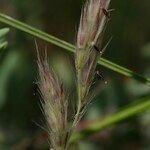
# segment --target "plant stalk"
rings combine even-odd
[[[57,38],[42,31],[24,23],[13,18],[7,15],[0,13],[0,22],[4,23],[15,28],[19,30],[27,33],[33,36],[38,38],[43,39],[43,40],[60,47],[65,49],[70,52],[75,52],[75,46],[67,42]],[[113,71],[123,75],[134,79],[142,83],[150,85],[150,79],[148,78],[146,78],[126,68],[116,64],[106,59],[102,58],[101,58],[98,63],[99,64]]]

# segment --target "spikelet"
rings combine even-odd
[[[104,28],[107,17],[106,12],[107,14],[108,5],[109,7],[110,0],[87,0],[82,10],[80,21],[77,38],[77,48],[82,50],[89,50],[87,49],[94,45],[92,44],[94,43],[95,45],[102,32]]]
[[[54,150],[64,150],[66,146],[67,142],[68,131],[67,112],[68,103],[67,102],[67,97],[65,93],[65,90],[63,85],[60,81],[57,76],[49,65],[46,56],[43,61],[41,59],[38,52],[38,61],[37,61],[39,72],[39,86],[40,92],[42,99],[42,110],[44,114],[47,124],[48,131],[51,148]]]
[[[86,102],[88,98],[90,89],[95,73],[95,71],[98,60],[102,54],[103,53],[102,44],[103,35],[105,27],[106,22],[109,18],[109,13],[108,8],[110,1],[111,0],[87,0],[82,10],[78,32],[77,36],[76,51],[76,63],[77,81],[78,97],[77,112],[76,116],[79,116],[81,110],[86,104]]]

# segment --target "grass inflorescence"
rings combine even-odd
[[[46,119],[49,137],[51,148],[54,150],[68,150],[68,145],[69,139],[74,130],[81,118],[87,106],[93,98],[91,95],[93,95],[91,91],[91,87],[96,71],[96,66],[99,59],[102,54],[104,49],[102,47],[102,41],[104,33],[105,25],[109,17],[108,7],[111,0],[87,0],[82,10],[80,22],[77,37],[76,45],[75,64],[76,68],[77,90],[77,102],[75,108],[76,111],[72,120],[70,121],[69,117],[69,113],[68,104],[69,106],[68,98],[68,94],[65,89],[64,85],[52,68],[49,65],[46,55],[44,59],[40,58],[39,51],[38,54],[38,62],[37,60],[39,71],[39,87],[42,99],[42,107],[43,113]]]

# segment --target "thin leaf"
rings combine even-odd
[[[70,52],[74,52],[75,50],[75,46],[67,42],[57,38],[44,32],[26,24],[10,17],[1,13],[0,14],[0,22],[4,23],[22,31],[23,31],[35,37],[37,37],[55,45],[65,49],[69,51]],[[103,58],[101,58],[98,63],[99,64],[107,68],[125,76],[132,78],[139,81],[140,82],[150,85],[150,79],[144,77],[126,68],[116,64],[110,61]]]
[[[0,49],[5,49],[7,47],[8,43],[5,39],[5,37],[8,33],[9,32],[9,28],[3,28],[1,29],[0,30]]]
[[[9,30],[9,28],[3,28],[1,29],[0,30],[0,38],[1,38],[8,34]]]
[[[0,42],[0,49],[4,49],[3,48],[5,49],[7,47],[8,43],[7,41],[3,42]]]
[[[71,138],[70,142],[73,143],[77,141],[88,137],[96,133],[97,133],[106,128],[116,124],[130,117],[140,114],[140,113],[150,109],[150,97],[145,98],[141,99],[138,103],[133,105],[132,103],[130,106],[129,106],[116,113],[113,114],[107,117],[103,120],[98,121],[88,126],[80,132],[76,132]]]

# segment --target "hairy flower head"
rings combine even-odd
[[[79,27],[77,35],[76,50],[76,65],[78,85],[78,97],[81,106],[79,107],[83,107],[84,103],[86,105],[90,92],[90,88],[95,74],[95,71],[98,60],[102,54],[104,49],[102,49],[102,41],[104,34],[103,30],[104,32],[106,22],[109,18],[109,12],[108,8],[110,3],[110,0],[87,0],[82,10]]]
[[[67,115],[67,106],[68,108],[67,98],[63,84],[60,81],[57,76],[49,65],[49,64],[46,57],[44,60],[41,60],[39,54],[38,55],[38,60],[39,78],[39,87],[42,99],[42,110],[46,120],[47,124],[48,131],[49,133],[49,137],[52,149],[57,150],[59,150],[60,147],[65,147],[67,138],[68,130],[67,131],[68,126]]]
[[[110,1],[111,0],[87,0],[83,9],[82,8],[82,12],[79,26],[77,38],[77,47],[80,49],[85,49],[86,47],[91,45],[89,44],[96,43],[98,39],[104,28],[105,22],[107,17],[106,12],[108,8]]]

